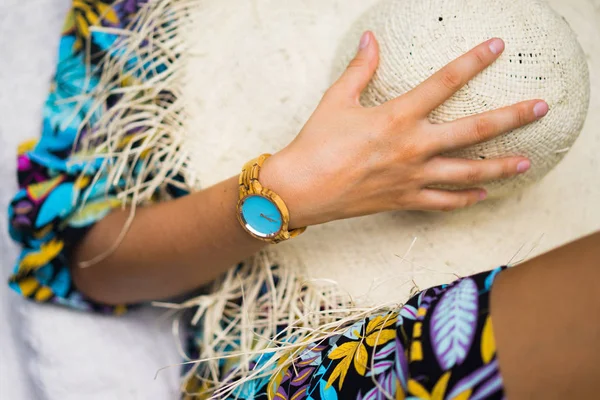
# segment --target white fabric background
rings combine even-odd
[[[23,362],[24,345],[20,338],[20,320],[17,304],[22,302],[11,293],[4,283],[17,253],[17,248],[10,241],[7,234],[6,208],[9,200],[16,189],[15,170],[15,147],[19,141],[39,134],[41,107],[48,89],[48,83],[54,68],[56,49],[62,20],[69,5],[69,0],[34,0],[30,1],[10,0],[0,0],[0,83],[0,258],[2,281],[0,283],[0,399],[31,399],[37,397],[29,386],[30,381]]]
[[[120,320],[90,316],[24,302],[8,290],[4,282],[11,269],[17,250],[6,234],[6,207],[15,189],[15,148],[21,140],[38,136],[41,124],[41,109],[54,68],[56,49],[64,16],[70,4],[70,0],[0,0],[0,272],[0,399],[127,399],[176,399],[172,392],[176,379],[176,370],[164,375],[156,382],[152,380],[153,373],[159,367],[178,359],[173,350],[170,333],[163,324],[158,330],[154,322],[156,313],[145,313]],[[576,9],[569,18],[574,29],[592,32],[588,25],[594,21],[600,25],[600,0],[587,0],[588,5],[579,17],[587,22],[579,27]],[[598,76],[598,65],[591,65],[591,73],[595,77],[592,92],[596,99],[600,91]],[[597,49],[597,37],[583,37],[584,47]],[[589,113],[596,114],[598,103],[597,99]],[[81,350],[87,350],[87,354],[76,355]],[[578,175],[587,171],[572,171]],[[61,325],[71,330],[61,331]],[[588,183],[597,185],[597,179]]]
[[[117,399],[177,399],[178,369],[174,368],[162,373],[157,380],[153,380],[156,370],[166,365],[179,362],[168,323],[158,323],[159,311],[144,310],[120,319],[91,315],[55,307],[42,306],[23,301],[4,284],[19,251],[7,235],[7,205],[16,190],[16,147],[22,140],[40,136],[41,112],[55,68],[58,41],[66,12],[71,4],[71,0],[0,0],[0,267],[0,400],[39,399],[73,400],[88,399],[108,400]]]

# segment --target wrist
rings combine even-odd
[[[279,152],[266,160],[261,169],[259,179],[261,185],[273,191],[279,195],[284,202],[290,215],[289,229],[295,229],[317,224],[321,223],[317,205],[311,199],[310,187],[308,185],[309,180],[303,176],[303,168],[298,167],[302,164],[293,161],[291,157],[283,152]]]

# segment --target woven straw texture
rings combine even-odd
[[[412,89],[441,67],[478,44],[492,37],[502,37],[506,43],[506,51],[495,64],[474,79],[469,84],[430,115],[431,122],[441,123],[510,105],[520,101],[539,98],[547,101],[551,110],[546,118],[488,142],[474,146],[450,155],[475,159],[485,159],[516,155],[528,156],[532,161],[532,168],[526,175],[502,182],[494,182],[486,186],[491,196],[497,197],[510,194],[523,187],[540,179],[562,160],[580,133],[587,113],[590,93],[589,76],[585,56],[573,32],[566,21],[551,9],[546,2],[537,0],[486,1],[476,0],[383,0],[366,13],[353,27],[341,46],[338,63],[333,75],[337,76],[355,54],[357,41],[365,30],[373,30],[381,45],[381,62],[375,77],[361,99],[364,106],[379,105]]]

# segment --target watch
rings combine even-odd
[[[288,230],[290,217],[288,209],[281,197],[271,190],[262,186],[259,180],[260,170],[265,160],[272,155],[264,154],[245,164],[239,177],[239,200],[237,206],[237,217],[243,228],[251,235],[260,240],[274,244],[296,237],[305,231],[307,227]]]

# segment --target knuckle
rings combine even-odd
[[[360,57],[355,57],[357,58],[352,59],[349,64],[347,68],[349,70],[360,68],[364,67],[366,64],[366,60]]]
[[[390,207],[388,207],[392,210],[399,210],[411,207],[411,203],[406,199],[404,194],[401,194],[394,197],[393,198],[390,203]]]
[[[406,112],[400,109],[392,107],[383,107],[376,111],[378,115],[377,118],[372,119],[377,125],[381,127],[384,132],[396,134],[400,131],[405,131],[409,125],[411,120],[410,116],[406,114]]]
[[[522,126],[528,124],[530,119],[529,116],[529,111],[527,107],[523,105],[522,105],[517,108],[516,113],[516,117],[515,115],[516,121],[518,126]]]
[[[401,154],[402,158],[405,162],[409,160],[417,160],[421,158],[426,151],[426,147],[423,142],[421,142],[414,140],[406,140],[402,145],[402,149]]]
[[[474,204],[474,196],[464,195],[459,201],[459,208],[464,208],[468,207],[473,204]]]
[[[446,88],[450,90],[455,91],[459,90],[462,86],[462,80],[459,74],[454,71],[448,67],[442,68],[440,79],[442,85]]]
[[[488,138],[488,137],[494,130],[494,125],[492,121],[486,117],[482,116],[477,118],[473,132],[474,139],[479,142],[483,141]]]
[[[457,204],[445,204],[440,210],[444,212],[451,212],[456,210],[459,208]]]
[[[501,171],[500,178],[502,179],[506,179],[512,177],[514,174],[513,170],[508,163],[506,163],[502,166]]]
[[[381,120],[381,124],[386,132],[393,130],[396,126],[399,120],[399,116],[396,114],[392,112],[385,112],[380,115]]]
[[[426,174],[423,170],[423,168],[416,168],[412,167],[410,172],[407,173],[408,180],[410,183],[411,187],[420,188],[426,185]]]
[[[446,144],[450,143],[454,143],[464,132],[459,129],[453,129],[449,128],[445,127],[447,128],[441,130],[437,137],[433,138],[432,142],[436,142]]]
[[[320,102],[320,105],[325,106],[334,106],[339,102],[340,96],[342,92],[340,88],[341,84],[334,84],[334,86],[330,87],[323,95]]]
[[[488,59],[486,55],[483,51],[482,49],[478,48],[473,51],[473,57],[477,64],[480,68],[486,67],[488,63]]]
[[[482,173],[480,169],[472,166],[468,168],[466,172],[466,182],[469,183],[476,183],[481,181],[482,179]]]
[[[412,120],[414,116],[414,108],[402,98],[397,98],[383,105],[389,105],[388,112],[393,115],[394,119],[399,122]]]

